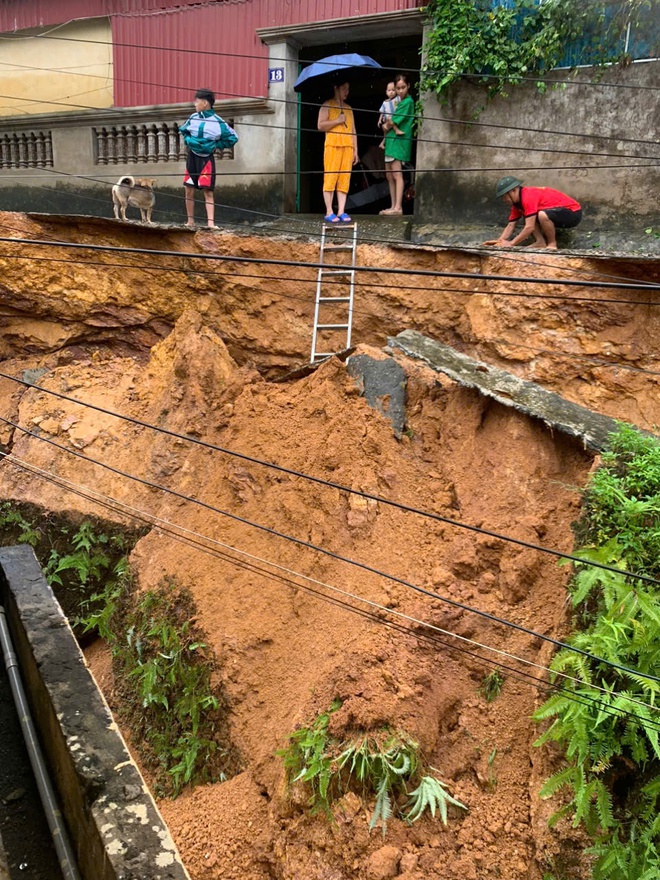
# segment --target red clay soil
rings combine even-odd
[[[159,804],[193,879],[298,880],[497,878],[588,877],[583,838],[565,824],[550,832],[545,821],[556,806],[539,800],[539,787],[561,759],[532,745],[540,731],[529,719],[544,693],[527,678],[507,672],[500,697],[487,704],[478,687],[495,664],[535,677],[543,672],[510,659],[507,653],[544,667],[553,654],[549,644],[442,601],[448,598],[555,638],[568,633],[565,583],[569,574],[553,557],[296,477],[99,413],[0,379],[1,415],[65,447],[65,451],[5,425],[2,438],[13,454],[0,471],[0,496],[121,520],[94,502],[22,471],[20,461],[161,519],[137,545],[131,559],[141,590],[156,586],[166,574],[190,588],[231,703],[231,737],[243,755],[246,770],[227,782],[197,788]],[[342,363],[333,358],[305,378],[275,383],[263,377],[304,362],[309,349],[310,303],[292,305],[277,280],[249,298],[236,276],[224,282],[223,296],[195,296],[173,276],[138,291],[139,272],[133,269],[122,296],[140,298],[132,326],[121,332],[124,298],[109,321],[109,282],[103,273],[106,323],[99,334],[101,305],[86,267],[75,267],[76,287],[37,294],[35,268],[22,267],[32,282],[23,292],[13,262],[6,258],[13,304],[5,320],[3,372],[16,376],[26,369],[47,368],[41,386],[306,474],[536,544],[570,552],[582,487],[594,460],[574,441],[400,357],[407,379],[407,433],[397,440],[387,419],[369,407]],[[378,290],[374,278],[369,320],[358,317],[356,340],[382,346],[385,334],[414,327],[529,377],[601,411],[649,426],[658,421],[656,376],[570,361],[569,367],[541,354],[525,359],[521,349],[478,340],[505,332],[520,345],[555,339],[554,345],[630,358],[631,366],[651,364],[652,311],[565,304]],[[332,733],[342,736],[389,726],[410,734],[468,812],[451,809],[448,828],[427,816],[411,827],[392,818],[385,837],[367,829],[372,804],[348,792],[336,806],[334,823],[305,813],[303,790],[286,791],[281,759],[274,755],[297,725],[311,722],[337,696],[344,702],[332,718]],[[361,258],[380,265],[484,267],[484,257],[368,248]],[[197,235],[194,246],[231,252],[313,256],[312,245]],[[437,594],[438,599],[241,522],[238,517],[381,570]],[[107,655],[96,644],[87,659],[112,704],[113,686]],[[331,586],[384,607],[376,622],[326,600],[332,596],[364,610],[363,602],[329,590]],[[101,468],[90,457],[201,502],[205,507]],[[169,530],[180,527],[202,536],[209,553],[175,540]],[[540,254],[528,274],[549,274],[548,257]],[[488,260],[488,271],[511,270],[502,255]],[[428,623],[485,647],[428,630]],[[29,319],[27,302],[39,302],[40,318]],[[176,247],[192,247],[192,238],[181,235]],[[381,358],[380,350],[363,345],[359,350]],[[35,234],[34,221],[22,218],[23,228]],[[111,229],[102,240],[128,234]],[[387,621],[405,625],[407,632],[386,626]],[[580,336],[571,332],[580,313]]]

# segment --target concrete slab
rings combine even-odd
[[[376,358],[363,354],[349,356],[347,363],[347,372],[356,379],[362,394],[370,405],[384,416],[391,423],[396,436],[400,438],[405,427],[406,379],[405,373],[399,364],[391,358]]]
[[[609,435],[617,429],[617,421],[569,401],[535,383],[521,379],[508,372],[469,357],[416,331],[407,330],[388,340],[390,346],[408,356],[425,362],[429,367],[448,376],[455,381],[501,403],[542,421],[551,428],[580,439],[586,447],[598,452],[607,447]]]

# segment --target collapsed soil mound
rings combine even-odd
[[[72,266],[67,283],[54,263],[50,286],[38,281],[36,264],[19,271],[6,254],[2,373],[15,377],[38,376],[39,388],[0,379],[1,413],[5,420],[0,439],[12,453],[0,471],[0,496],[63,511],[109,516],[125,523],[148,519],[152,527],[130,557],[142,590],[173,576],[191,591],[231,705],[231,735],[245,761],[246,771],[224,783],[205,786],[159,804],[193,878],[406,878],[534,878],[550,873],[586,876],[579,836],[566,827],[550,833],[538,789],[557,759],[532,747],[539,732],[528,719],[545,692],[525,676],[543,675],[514,657],[545,667],[553,652],[547,643],[458,606],[470,606],[557,639],[566,634],[565,570],[551,556],[298,476],[293,471],[531,543],[571,551],[571,528],[592,459],[577,443],[400,357],[407,381],[406,432],[398,439],[386,417],[368,406],[344,364],[333,358],[306,377],[274,384],[269,378],[305,361],[311,325],[309,286],[290,300],[291,284],[272,275],[256,292],[245,267],[223,265],[220,280],[156,273],[148,286],[140,269],[124,270]],[[371,278],[369,315],[356,315],[356,339],[381,346],[385,335],[410,326],[492,357],[584,404],[649,425],[658,419],[653,377],[573,361],[559,369],[550,356],[522,356],[521,327],[526,346],[569,337],[567,326],[580,312],[580,335],[570,335],[573,348],[649,365],[654,316],[617,303],[586,311],[577,299],[559,306],[448,294],[439,281],[433,291],[396,291],[389,280]],[[343,702],[331,721],[336,735],[391,727],[409,733],[468,812],[452,814],[447,828],[428,816],[411,826],[392,818],[385,838],[368,830],[369,805],[350,792],[341,799],[334,824],[304,811],[305,793],[286,791],[281,759],[275,755],[296,725],[308,723],[337,697]],[[200,252],[291,254],[291,245],[211,234],[196,236]],[[363,259],[385,265],[450,265],[450,255],[370,249]],[[503,669],[503,691],[489,704],[478,691],[493,665]],[[89,659],[112,703],[113,679],[97,645]],[[484,258],[470,255],[454,259],[461,271],[484,264]],[[301,243],[295,255],[313,260],[314,246]],[[232,450],[233,455],[145,425]],[[19,218],[22,230],[34,235],[36,221]],[[507,344],[482,341],[502,333],[510,334]],[[381,351],[363,344],[359,352],[382,358]],[[253,459],[277,463],[289,473],[256,463]],[[540,256],[533,272],[551,272]],[[364,566],[394,575],[395,581],[368,571]],[[376,607],[376,619],[357,614]]]

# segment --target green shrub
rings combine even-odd
[[[594,880],[657,880],[660,861],[660,715],[659,711],[660,683],[644,676],[657,676],[660,668],[660,593],[658,587],[628,576],[578,564],[570,589],[578,629],[568,643],[586,654],[563,649],[553,658],[552,671],[568,675],[575,680],[556,679],[562,687],[535,712],[535,720],[552,722],[536,743],[557,742],[564,748],[567,765],[548,780],[541,791],[541,797],[551,797],[561,789],[568,789],[568,801],[551,819],[555,822],[562,816],[572,816],[574,827],[582,823],[595,842],[589,851],[595,856]],[[610,448],[586,489],[582,520],[575,526],[579,538],[593,543],[578,550],[576,556],[658,578],[660,571],[660,442],[624,426],[612,436]],[[626,672],[612,664],[635,671]]]
[[[80,621],[83,616],[88,617],[93,614],[97,605],[101,608],[106,590],[121,589],[128,570],[127,555],[144,530],[129,530],[101,520],[86,518],[82,520],[61,514],[53,514],[30,504],[4,501],[0,503],[0,544],[26,543],[32,546],[46,578],[77,634],[81,635]]]
[[[436,776],[425,774],[417,743],[405,734],[385,729],[377,733],[358,735],[348,740],[340,740],[330,735],[328,729],[330,715],[341,707],[341,700],[335,699],[327,712],[322,713],[307,727],[302,727],[290,734],[288,747],[278,753],[283,758],[289,784],[304,783],[310,788],[309,808],[312,814],[322,810],[331,818],[331,802],[349,790],[358,791],[362,797],[375,796],[375,804],[368,827],[373,830],[380,822],[384,837],[388,820],[396,813],[409,822],[414,822],[428,810],[434,818],[437,810],[443,823],[447,825],[447,806],[451,804],[462,809],[468,809],[447,792],[444,784]],[[407,790],[410,784],[417,786],[411,791]]]
[[[196,611],[191,593],[170,580],[166,580],[156,589],[136,595],[127,587],[109,586],[99,598],[103,600],[85,621],[85,629],[97,629],[110,644],[122,705],[120,709],[130,726],[148,767],[155,773],[158,792],[177,795],[185,785],[224,780],[238,767],[238,756],[230,744],[227,725],[227,705],[220,689],[210,683],[216,661],[195,621]]]

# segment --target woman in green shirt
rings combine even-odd
[[[404,185],[402,163],[410,161],[412,149],[412,132],[415,115],[415,108],[413,99],[409,94],[410,85],[406,75],[399,73],[394,80],[396,92],[400,99],[395,111],[390,120],[386,121],[383,127],[386,131],[384,143],[386,175],[389,188],[391,204],[389,208],[379,211],[383,215],[399,215],[403,213],[402,204]]]

